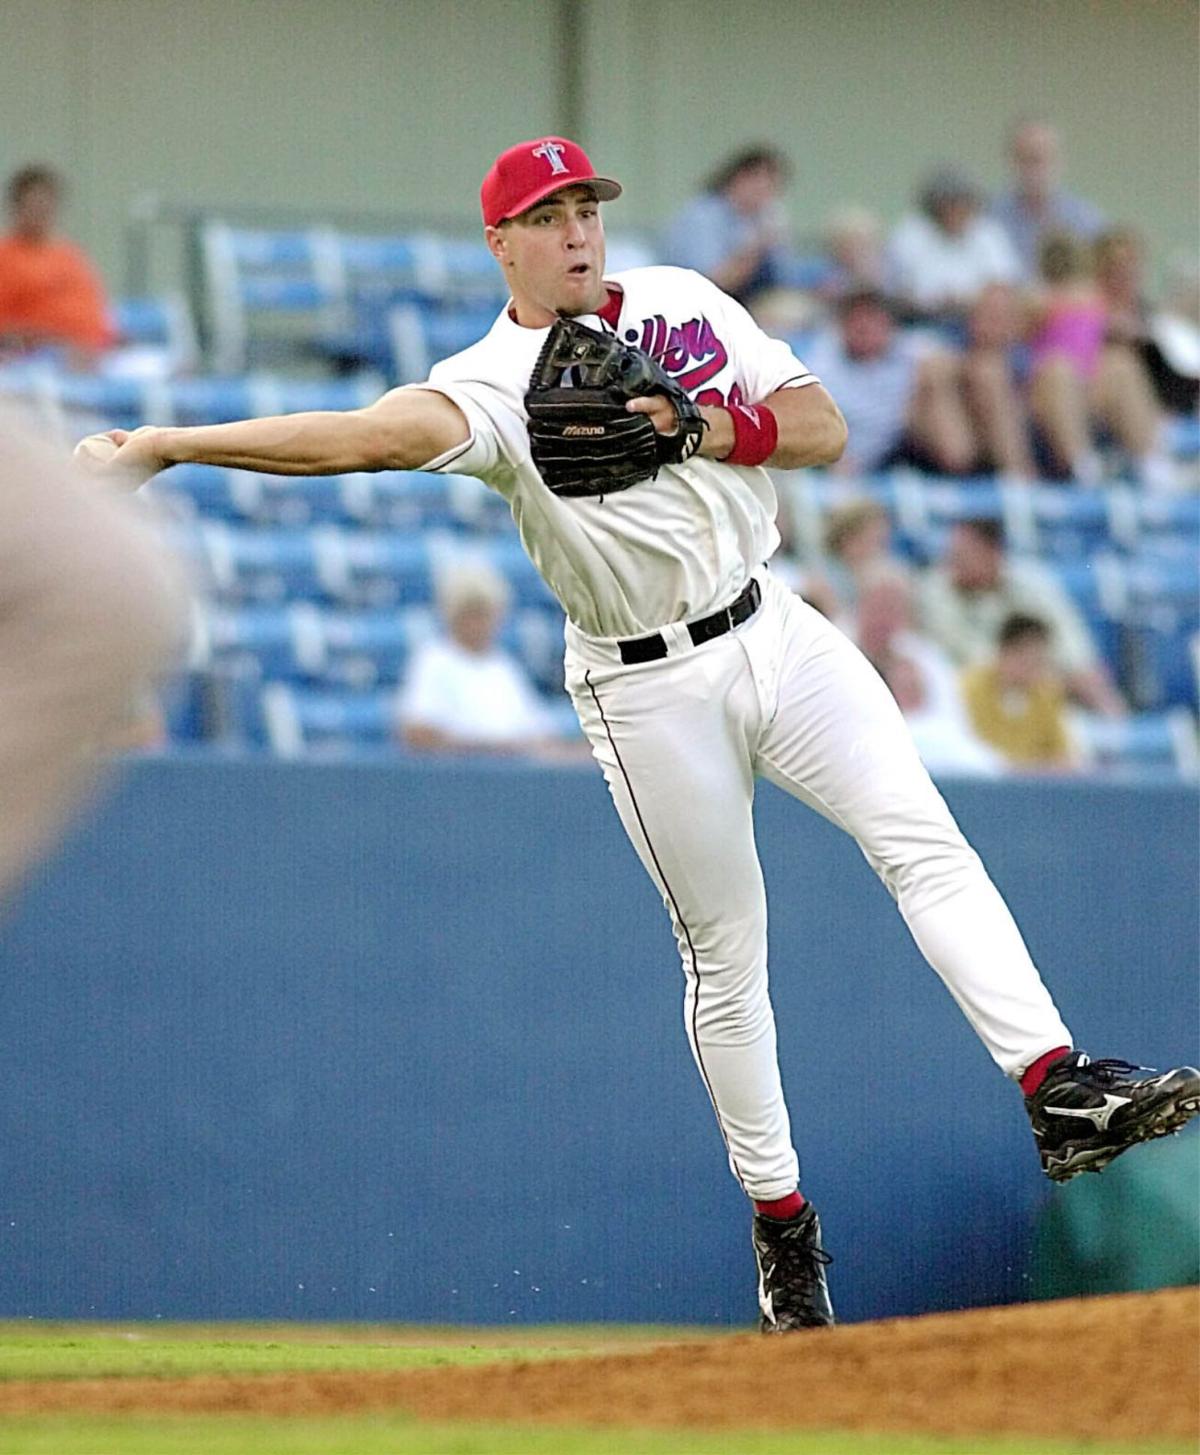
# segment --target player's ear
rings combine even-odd
[[[507,235],[503,223],[499,226],[486,226],[484,230],[485,240],[489,249],[498,262],[503,267],[512,265],[512,261],[509,255]]]

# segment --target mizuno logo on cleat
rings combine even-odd
[[[1104,1093],[1105,1106],[1088,1108],[1044,1106],[1042,1110],[1043,1114],[1051,1114],[1085,1119],[1091,1122],[1100,1130],[1106,1129],[1114,1113],[1121,1107],[1130,1103],[1133,1098]]]

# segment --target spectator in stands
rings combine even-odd
[[[967,349],[963,364],[963,381],[968,412],[979,444],[981,458],[1010,482],[1028,482],[1037,474],[1031,444],[1029,415],[1020,381],[1027,360],[1022,340],[1024,321],[1021,301],[1016,290],[1010,284],[991,283],[982,290],[967,318]]]
[[[830,270],[820,289],[823,296],[834,299],[859,291],[884,291],[886,266],[883,247],[882,227],[878,216],[863,206],[848,205],[833,210],[826,219],[823,229],[824,247]]]
[[[767,146],[751,146],[726,159],[708,179],[702,192],[684,205],[668,227],[663,248],[665,262],[699,271],[744,304],[788,283],[790,255],[781,197],[791,172],[788,161],[778,150]]]
[[[13,174],[6,187],[11,230],[0,238],[0,354],[25,352],[49,346],[65,346],[73,362],[87,364],[116,341],[101,278],[82,250],[56,233],[65,184],[57,173],[46,166],[28,166]]]
[[[1022,281],[1034,281],[1038,277],[1041,245],[1049,233],[1067,233],[1080,241],[1091,242],[1099,235],[1104,220],[1098,206],[1061,188],[1062,150],[1060,135],[1055,127],[1042,119],[1024,118],[1012,125],[1008,140],[1008,155],[1013,177],[1012,187],[992,200],[990,214],[1003,227],[1022,265]]]
[[[1102,233],[1096,243],[1096,284],[1108,310],[1108,335],[1110,342],[1124,344],[1137,351],[1148,370],[1161,406],[1177,413],[1192,413],[1200,400],[1200,287],[1194,256],[1189,255],[1172,263],[1163,309],[1156,312],[1147,300],[1144,280],[1146,252],[1141,236],[1131,228],[1119,227]]]
[[[903,460],[950,473],[964,473],[973,466],[977,452],[962,399],[960,360],[925,337],[898,329],[889,300],[874,290],[859,290],[846,295],[838,304],[836,326],[823,331],[805,351],[806,363],[838,401],[849,428],[848,446],[834,470],[859,475]]]
[[[1050,648],[1051,631],[1044,620],[1022,613],[1011,613],[1000,625],[994,658],[969,668],[964,674],[963,693],[974,730],[1016,767],[1064,770],[1075,766],[1075,758],[1067,728],[1063,682],[1052,663]]]
[[[916,318],[959,324],[986,285],[993,282],[1016,283],[1021,273],[1020,261],[1002,226],[982,211],[983,196],[973,181],[958,168],[944,167],[928,176],[920,194],[918,209],[905,215],[895,227],[887,247],[890,288]]]
[[[956,671],[943,650],[913,627],[911,582],[904,574],[885,568],[877,571],[860,593],[854,635],[858,645],[890,687],[914,737],[920,757],[930,771],[995,775],[1001,765],[998,755],[975,736],[963,706]]]
[[[447,634],[424,644],[414,654],[398,700],[398,731],[403,744],[414,750],[446,753],[535,754],[548,747],[552,736],[548,715],[524,669],[496,640],[509,604],[508,584],[488,563],[462,562],[444,571],[438,585],[438,603]]]
[[[1171,489],[1175,470],[1162,451],[1163,423],[1146,367],[1130,343],[1108,341],[1108,307],[1095,282],[1092,249],[1066,234],[1050,234],[1042,245],[1041,272],[1044,288],[1035,303],[1029,362],[1031,411],[1049,451],[1054,471],[1087,486],[1099,483],[1103,473],[1094,435],[1094,425],[1101,425],[1130,456],[1140,482],[1153,489]]]
[[[847,500],[831,509],[826,522],[823,557],[814,575],[819,587],[818,607],[852,637],[856,635],[858,603],[863,590],[881,576],[903,579],[906,569],[892,551],[891,522],[886,508],[876,500],[860,497]],[[800,592],[810,600],[810,590]]]
[[[1079,611],[1044,565],[1027,560],[1017,561],[1007,558],[1003,526],[997,519],[983,518],[962,520],[951,529],[942,561],[924,574],[918,588],[920,624],[960,668],[990,659],[1002,622],[1014,612],[1039,618],[1049,626],[1051,656],[1070,696],[1087,709],[1108,716],[1123,716],[1126,710]]]

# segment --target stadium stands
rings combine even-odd
[[[156,376],[172,376],[191,371],[199,362],[199,348],[195,328],[187,302],[182,294],[171,293],[160,296],[134,297],[117,300],[114,306],[115,321],[120,341],[120,364],[122,372]]]
[[[190,670],[167,702],[173,738],[221,748],[324,753],[389,741],[392,698],[413,646],[434,628],[434,588],[439,564],[465,549],[489,558],[511,584],[514,606],[503,637],[558,708],[570,714],[562,693],[561,612],[520,546],[506,503],[475,480],[416,472],[287,479],[240,470],[180,465],[150,488],[165,505],[211,599],[197,617]],[[490,327],[504,296],[494,262],[482,241],[421,232],[394,236],[348,235],[327,227],[273,232],[211,223],[203,232],[211,374],[188,375],[197,360],[195,333],[179,298],[129,298],[116,306],[124,342],[160,353],[155,369],[75,375],[44,359],[0,367],[0,392],[32,402],[67,439],[95,429],[157,423],[206,424],[263,414],[362,407],[392,383],[423,378],[435,360],[470,344]],[[868,494],[889,510],[897,551],[919,569],[938,557],[953,522],[980,516],[1002,520],[1013,553],[1037,558],[1053,570],[1085,615],[1137,715],[1125,722],[1086,724],[1087,750],[1099,767],[1195,774],[1200,640],[1200,493],[1155,497],[1120,482],[1099,490],[928,477],[905,467],[859,481],[809,471],[779,478],[780,493],[800,557],[818,550],[828,509],[852,495]],[[1174,453],[1194,466],[1200,457],[1200,424],[1178,419],[1171,428]],[[609,240],[614,269],[653,260],[644,242],[633,237]],[[247,368],[258,359],[307,360],[303,377]],[[329,359],[354,372],[330,377]]]

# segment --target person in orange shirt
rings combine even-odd
[[[78,246],[56,235],[56,226],[65,186],[60,176],[47,166],[28,166],[13,174],[6,187],[11,230],[0,238],[0,353],[23,352],[49,345],[66,345],[82,363],[114,344],[116,337],[102,283],[90,260]]]
[[[1065,692],[1050,659],[1050,629],[1041,619],[1015,612],[1007,617],[1000,628],[995,659],[967,670],[962,679],[962,693],[975,733],[1018,768],[1068,771],[1077,765],[1065,718]]]

